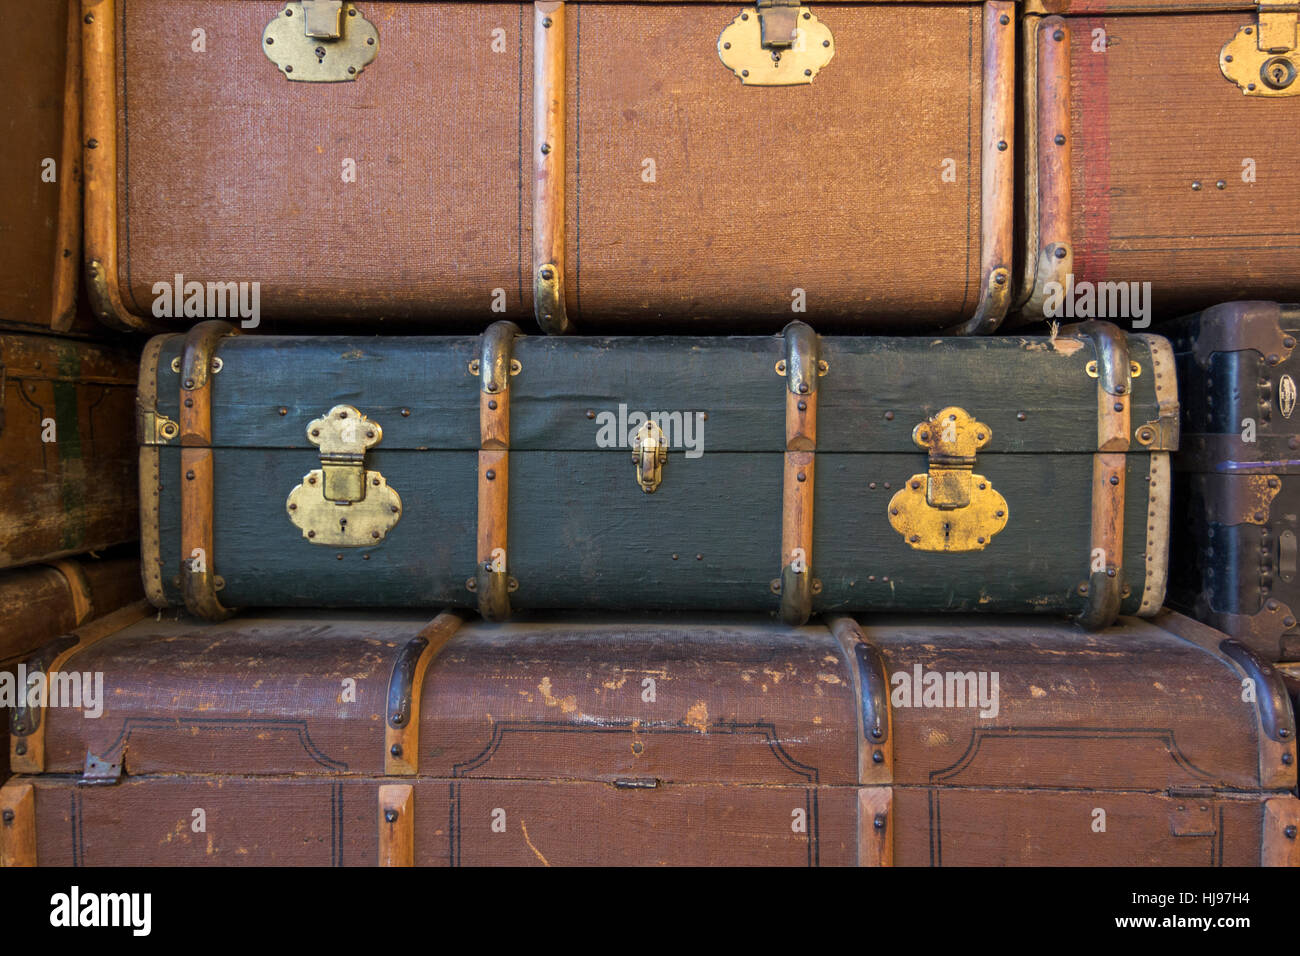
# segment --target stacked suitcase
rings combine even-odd
[[[57,13],[68,70],[43,100],[80,119],[84,217],[84,299],[74,311],[61,251],[48,295],[22,274],[5,282],[32,298],[0,315],[65,337],[5,335],[5,476],[27,487],[4,542],[8,666],[50,690],[10,706],[9,779],[0,790],[0,861],[6,865],[221,864],[1291,865],[1299,863],[1292,660],[1300,661],[1294,515],[1286,511],[1295,384],[1285,370],[1299,327],[1299,249],[1277,223],[1300,202],[1295,116],[1296,13],[1277,4],[1079,3],[505,2],[84,0]],[[70,569],[65,556],[139,538],[139,554]],[[63,614],[51,588],[76,578],[96,595]],[[59,430],[51,451],[36,444],[45,401]],[[145,602],[102,569],[138,571]],[[1164,113],[1158,136],[1142,120],[1156,98]],[[1207,113],[1234,133],[1207,139]],[[13,173],[28,193],[34,160]]]

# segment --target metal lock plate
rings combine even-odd
[[[355,79],[378,53],[378,33],[374,25],[364,18],[354,4],[340,0],[301,0],[286,4],[263,31],[261,48],[289,80],[308,82],[341,82]]]
[[[743,11],[722,31],[717,44],[718,54],[724,65],[733,71],[744,85],[765,86],[785,86],[811,83],[815,76],[834,57],[834,41],[830,29],[805,7],[788,0],[760,0],[753,9]]]
[[[401,518],[402,502],[397,492],[388,486],[382,473],[365,468],[365,451],[382,440],[382,429],[352,406],[339,404],[325,416],[312,421],[307,428],[308,438],[320,448],[321,468],[310,471],[288,496],[285,509],[291,520],[311,543],[333,547],[366,547],[378,544]]]
[[[1257,24],[1242,27],[1222,49],[1220,55],[1220,68],[1224,76],[1239,87],[1245,95],[1275,97],[1300,95],[1300,5],[1294,1],[1260,0]]]
[[[916,426],[912,434],[915,443],[929,452],[930,465],[927,473],[912,476],[889,503],[889,521],[913,549],[925,551],[961,552],[982,550],[994,536],[1004,528],[1008,519],[1008,504],[986,478],[973,472],[976,451],[986,445],[991,435],[990,429],[960,407],[946,407],[932,418]]]
[[[667,459],[667,448],[662,430],[655,421],[646,421],[638,430],[635,436],[632,459],[635,465],[637,483],[645,493],[651,494],[656,491],[662,480],[663,467]]]

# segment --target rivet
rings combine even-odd
[[[749,70],[742,70],[742,77],[748,77],[749,73]],[[747,15],[742,15],[742,19],[748,19]]]
[[[585,414],[587,419],[591,420],[596,417],[596,413],[592,410],[587,410]]]
[[[1265,520],[1265,516],[1263,512],[1256,511],[1253,516],[1255,521],[1259,521],[1261,522]]]
[[[806,474],[802,471],[797,474],[797,481],[802,482],[806,481]]]
[[[1009,22],[1009,18],[1005,13],[999,17],[999,23],[1002,25],[1007,25]]]
[[[92,138],[87,141],[88,148],[92,149],[96,149],[98,146],[98,142],[96,138]]]
[[[1292,754],[1288,752],[1283,754],[1281,759],[1284,765],[1289,765],[1293,762],[1293,758]]]
[[[545,143],[541,145],[541,153],[545,155],[551,153],[551,147],[549,143]]]
[[[1202,185],[1200,181],[1194,181],[1191,188],[1195,191],[1199,191],[1202,189]]]
[[[1021,412],[1017,412],[1016,417],[1018,421],[1025,421],[1027,416],[1022,410]]]
[[[15,752],[20,755],[23,755],[27,753],[27,746],[25,741],[19,741],[15,746]]]
[[[397,811],[392,809],[387,809],[384,815],[386,821],[391,824],[397,821],[398,815]]]
[[[394,743],[390,749],[390,752],[393,757],[400,757],[402,753],[402,748],[400,744]]]
[[[318,437],[320,433],[319,429],[312,429],[311,434],[312,437]]]
[[[1266,603],[1266,608],[1271,611],[1275,611],[1278,607],[1278,601],[1271,599]]]
[[[809,389],[808,383],[804,382],[799,384],[799,393],[807,393]]]
[[[877,829],[884,829],[887,820],[883,814],[878,814],[874,817],[873,826]]]
[[[1053,39],[1058,42],[1062,41],[1064,38],[1064,33],[1061,29],[1056,29],[1053,34]]]
[[[1216,183],[1216,188],[1223,191],[1226,187],[1226,182],[1223,180],[1218,180]]]
[[[184,403],[185,407],[193,407],[193,398],[187,397]]]
[[[375,434],[372,429],[366,432],[366,438],[374,438]]]
[[[812,76],[812,72],[811,69],[805,69],[804,74],[806,76]]]
[[[1005,510],[997,510],[994,515],[999,518],[1003,517],[1005,514]]]
[[[1109,479],[1109,483],[1114,486],[1114,485],[1118,485],[1119,481],[1119,477],[1116,475],[1112,475]]]
[[[908,539],[912,542],[915,543],[921,540],[919,535],[914,534]]]
[[[823,40],[823,47],[825,48],[830,46],[830,41],[828,40]]]
[[[995,283],[999,285],[1005,284],[1007,280],[1007,276],[1005,272],[1000,271],[995,274],[994,279]]]
[[[278,414],[281,416],[286,416],[288,411],[287,407],[278,407]]]
[[[1124,408],[1122,402],[1115,402],[1113,405],[1113,410],[1117,412],[1122,412]]]
[[[1289,839],[1296,839],[1297,829],[1295,825],[1287,825],[1284,830],[1284,835]]]
[[[402,417],[409,417],[411,413],[410,412],[409,408],[402,408],[400,412]]]
[[[893,411],[885,411],[884,416],[885,420],[889,421],[893,420],[895,416]]]
[[[699,553],[697,553],[696,558],[697,561],[702,561],[703,559],[703,555]]]
[[[94,21],[94,17],[93,13],[91,14],[87,14],[84,18],[84,22],[87,24],[92,24]]]
[[[337,553],[336,556],[336,560],[343,560],[343,554],[341,553]]]
[[[1280,359],[1277,354],[1269,354],[1267,360],[1269,365],[1275,365],[1279,363]]]
[[[485,474],[486,480],[494,480],[495,476],[495,471],[492,469],[488,469]]]
[[[498,402],[494,399],[490,399],[488,403],[488,408],[491,410],[496,410],[498,406]]]
[[[913,489],[917,489],[921,486],[919,481],[912,481],[910,484]]]
[[[801,399],[797,402],[797,407],[799,411],[807,411],[807,405],[806,401]]]
[[[1283,617],[1283,623],[1285,627],[1290,628],[1294,626],[1296,622],[1294,618],[1289,616]]]
[[[187,480],[194,480],[195,476],[195,472],[192,470],[188,470],[186,474]]]
[[[194,389],[194,381],[191,379],[186,379],[183,384],[183,387],[187,389]]]
[[[554,277],[554,270],[548,267],[542,269],[540,274],[542,279],[546,281],[551,281]]]
[[[309,530],[308,532],[308,536],[309,538],[313,538],[317,535],[316,534],[314,530]]]
[[[1059,259],[1064,259],[1067,254],[1067,250],[1062,246],[1058,246],[1054,253],[1055,257]]]
[[[550,28],[552,24],[552,19],[549,17],[545,17],[542,22],[543,28]]]
[[[1283,343],[1284,347],[1289,348],[1293,348],[1296,341],[1294,337],[1290,336],[1284,336]]]
[[[1062,134],[1057,133],[1054,139],[1055,144],[1059,146],[1064,145],[1066,141],[1066,137]]]
[[[11,824],[14,819],[14,812],[10,809],[4,809],[2,816],[3,822],[6,824]]]

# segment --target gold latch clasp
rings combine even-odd
[[[378,49],[378,31],[349,0],[295,0],[284,5],[277,16],[265,28],[262,37],[262,49],[288,80],[308,82],[339,82],[354,80],[376,56]]]
[[[402,504],[397,492],[388,486],[382,473],[364,468],[366,451],[382,439],[382,429],[351,405],[333,407],[328,414],[311,422],[307,429],[308,438],[319,447],[321,468],[310,471],[288,496],[286,510],[291,520],[311,543],[335,547],[366,547],[379,543],[401,518]]]
[[[986,478],[973,472],[977,453],[990,439],[990,429],[959,407],[951,406],[914,427],[913,442],[929,452],[929,468],[926,474],[913,475],[889,503],[890,524],[917,550],[958,552],[980,550],[1007,524],[1007,503]]]
[[[834,57],[834,42],[830,29],[797,0],[757,0],[753,9],[743,11],[722,31],[717,44],[719,58],[745,85],[766,86],[785,86],[811,83],[813,78]]]
[[[1300,94],[1300,85],[1297,81],[1297,74],[1300,69],[1300,4],[1295,0],[1258,0],[1258,13],[1256,25],[1241,27],[1237,33],[1222,49],[1220,55],[1220,68],[1224,76],[1238,86],[1246,96],[1291,96]]]
[[[667,447],[662,429],[654,420],[642,424],[635,435],[632,459],[635,465],[637,483],[646,494],[653,494],[661,483],[663,475],[663,467],[667,459]]]

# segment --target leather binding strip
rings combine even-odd
[[[92,595],[89,583],[80,564],[72,560],[57,560],[49,563],[66,579],[74,615],[75,626],[79,626],[91,618],[94,612]]]
[[[391,784],[378,787],[378,865],[385,867],[414,867],[414,807],[413,786],[404,784]]]
[[[116,57],[116,0],[82,0],[81,8],[84,108],[83,138],[84,154],[85,263],[90,304],[96,316],[109,326],[125,331],[156,331],[155,326],[130,312],[122,300],[119,282],[117,236],[118,220],[117,134],[118,125]]]
[[[152,610],[146,601],[141,600],[75,629],[67,635],[48,642],[23,662],[29,675],[37,672],[47,675],[61,670],[75,654],[143,619]],[[20,773],[42,773],[45,769],[45,733],[44,706],[31,706],[24,700],[10,710],[10,763],[13,770]]]
[[[981,267],[982,285],[979,302],[973,315],[966,323],[950,330],[950,334],[984,334],[994,332],[1005,318],[1012,299],[1011,262],[1014,251],[1013,237],[1015,202],[1015,88],[1016,18],[1015,3],[1007,0],[991,0],[983,6],[983,85],[981,175]]]
[[[53,269],[54,278],[50,330],[56,332],[66,332],[72,328],[76,315],[77,257],[81,240],[82,208],[79,184],[81,117],[81,57],[79,0],[66,0],[68,11],[68,34],[60,170],[64,171],[59,181],[59,201]]]
[[[863,866],[889,866],[893,861],[892,788],[892,740],[890,730],[888,675],[883,656],[877,647],[867,639],[857,621],[847,616],[828,619],[827,624],[847,661],[860,705],[857,718],[859,746],[858,773],[858,865]]]
[[[1094,347],[1097,378],[1097,452],[1093,458],[1091,538],[1088,559],[1088,576],[1079,589],[1086,598],[1086,606],[1077,619],[1087,629],[1100,629],[1112,623],[1118,615],[1122,596],[1124,515],[1127,457],[1130,440],[1131,369],[1127,337],[1115,326],[1107,322],[1088,321],[1062,331],[1089,339]]]
[[[507,550],[510,420],[510,380],[515,362],[512,356],[513,340],[520,330],[510,321],[498,321],[482,335],[478,373],[480,380],[480,420],[481,440],[478,464],[477,570],[473,581],[480,614],[488,621],[505,620],[511,613],[509,593],[513,588],[508,572]]]
[[[209,320],[196,324],[186,336],[181,365],[179,425],[181,450],[181,545],[180,578],[184,603],[189,613],[207,620],[217,621],[227,619],[232,612],[221,604],[216,593],[221,584],[214,568],[214,490],[211,401],[213,361],[220,339],[238,333],[232,324],[219,320]]]
[[[785,345],[786,410],[782,521],[782,566],[779,584],[781,620],[793,626],[805,624],[811,615],[813,593],[815,589],[812,566],[813,548],[813,521],[818,378],[822,367],[819,338],[809,325],[796,321],[787,325],[783,333]]]
[[[158,363],[162,348],[169,336],[154,336],[147,342],[142,353],[136,400],[139,450],[138,457],[138,478],[140,521],[141,573],[145,595],[154,606],[160,608],[169,606],[163,588],[159,509],[161,491],[160,482],[160,450],[153,437],[145,433],[146,420],[144,413],[157,413]]]
[[[35,821],[35,798],[33,785],[20,778],[13,778],[0,789],[0,868],[19,867],[33,867],[37,865]]]
[[[1025,306],[1035,287],[1039,244],[1038,231],[1039,212],[1037,103],[1038,87],[1038,31],[1041,17],[1024,15],[1021,29],[1020,61],[1021,73],[1018,82],[1021,98],[1017,105],[1018,129],[1024,142],[1020,160],[1021,191],[1018,195],[1017,221],[1020,244],[1015,280],[1017,288],[1013,308],[1018,311]]]
[[[443,611],[403,648],[396,661],[389,682],[388,705],[385,723],[385,776],[415,776],[418,770],[419,711],[425,674],[430,664],[463,623],[463,617],[451,611]]]
[[[565,85],[566,55],[565,5],[561,2],[536,2],[535,7],[534,40],[534,141],[533,254],[534,310],[539,326],[549,334],[562,334],[574,331],[567,315],[565,296],[565,197],[566,157],[565,140],[566,97]]]
[[[1152,452],[1149,457],[1147,529],[1146,540],[1146,564],[1142,598],[1137,614],[1146,617],[1156,614],[1162,606],[1167,585],[1171,495],[1171,466],[1169,452]]]
[[[1052,16],[1043,19],[1038,25],[1036,74],[1037,80],[1036,117],[1027,117],[1027,122],[1037,122],[1034,142],[1037,159],[1037,259],[1026,262],[1026,268],[1034,273],[1034,285],[1025,310],[1042,316],[1047,284],[1053,282],[1065,285],[1067,276],[1073,271],[1073,247],[1070,241],[1071,217],[1071,193],[1070,28],[1063,18]]]

